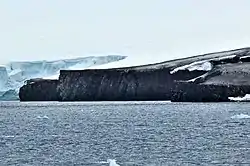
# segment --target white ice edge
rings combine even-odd
[[[250,58],[250,55],[246,55],[248,56],[244,56],[240,57],[240,59],[249,58]]]
[[[250,101],[250,94],[247,94],[243,97],[228,97],[229,100],[234,101]]]
[[[199,62],[194,62],[190,64],[186,65],[176,68],[169,73],[172,74],[173,74],[181,70],[187,70],[192,71],[196,70],[205,71],[210,71],[212,68],[212,64],[210,62],[206,61],[197,61]]]

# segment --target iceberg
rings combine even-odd
[[[0,100],[18,100],[18,92],[20,87],[23,86],[25,81],[31,79],[37,78],[50,79],[58,79],[60,70],[81,70],[89,68],[93,66],[103,65],[105,64],[122,60],[126,58],[126,56],[114,55],[110,55],[106,56],[92,56],[80,58],[71,59],[67,59],[52,61],[45,61],[47,60],[42,61],[20,62],[11,62],[7,64],[0,66]]]

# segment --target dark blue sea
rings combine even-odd
[[[0,105],[0,166],[7,166],[112,166],[116,165],[125,166],[173,166],[177,165],[181,166],[206,165],[228,165],[250,166],[250,103],[210,103],[206,104],[198,103],[142,102],[106,102],[84,103],[36,103],[2,102]]]

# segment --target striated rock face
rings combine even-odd
[[[230,101],[228,97],[234,96],[232,97],[245,96],[245,94],[250,94],[250,85],[237,86],[233,85],[227,85],[229,86],[221,85],[215,85],[197,84],[199,85],[192,83],[178,83],[180,84],[176,84],[171,93],[171,101],[176,102],[226,102]]]
[[[43,81],[35,80],[28,82],[25,86],[20,89],[20,99],[25,101],[44,100],[48,101],[52,100],[67,101],[111,101],[146,100],[169,100],[179,102],[214,102],[229,101],[228,97],[244,96],[245,94],[250,93],[250,47],[241,49],[203,55],[175,60],[155,64],[125,68],[111,69],[85,70],[80,70],[70,71],[64,70],[60,71],[60,76],[58,81],[41,80]]]
[[[212,61],[213,65],[213,69],[209,71],[203,75],[196,78],[191,81],[179,81],[172,90],[171,101],[186,102],[218,102],[223,101],[221,102],[229,101],[229,97],[234,97],[245,96],[246,94],[250,94],[250,56],[249,52],[245,53],[247,54],[242,54],[231,59],[226,59],[219,61]],[[242,55],[247,55],[243,57]]]
[[[165,100],[170,98],[170,91],[173,81],[173,79],[168,70],[164,69],[163,70],[147,71],[148,72],[131,70],[132,71],[120,70],[96,70],[74,71],[61,71],[60,75],[58,91],[62,101],[103,101],[108,100],[112,101],[123,100]]]
[[[59,101],[57,90],[58,82],[58,80],[49,80],[37,79],[33,79],[35,80],[31,80],[27,81],[27,84],[20,88],[19,95],[20,100],[23,101]]]

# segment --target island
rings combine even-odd
[[[154,101],[169,100],[173,102],[228,102],[230,97],[240,97],[250,93],[250,48],[243,48],[239,49],[212,53],[190,57],[140,66],[120,68],[104,69],[70,70],[61,70],[59,80],[33,79],[28,81],[20,88],[19,97],[21,101]]]

